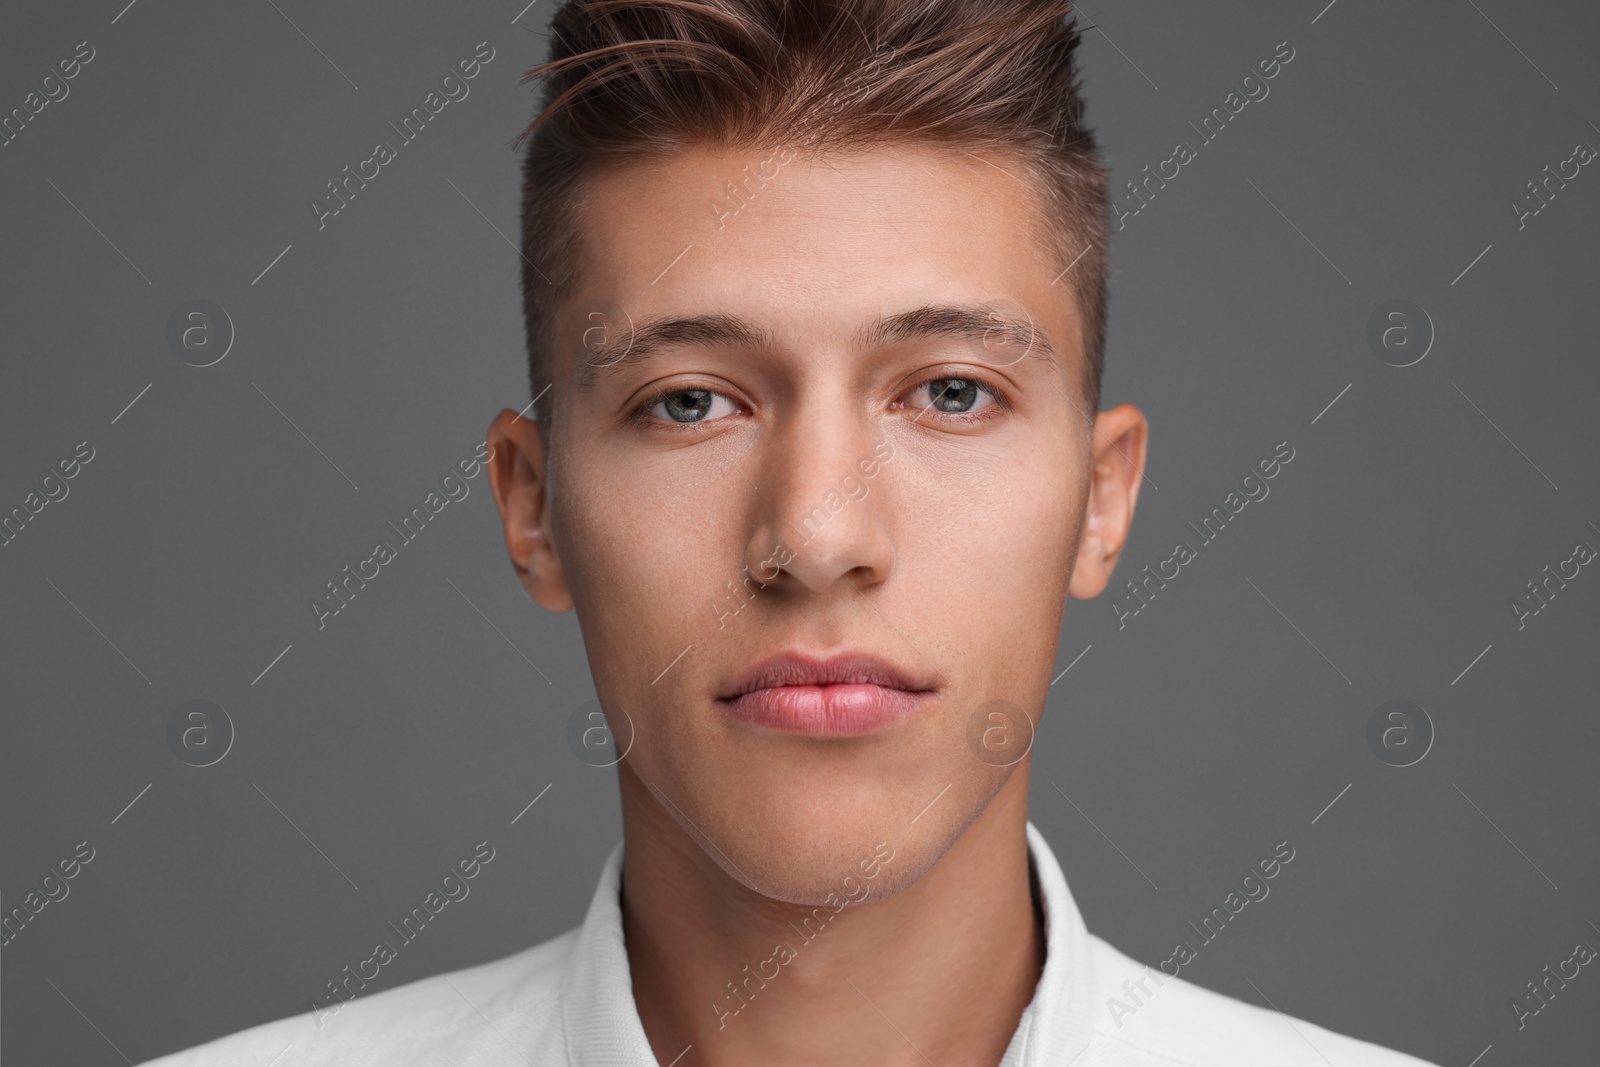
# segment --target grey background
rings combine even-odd
[[[494,410],[527,403],[516,253],[518,159],[508,144],[532,114],[521,72],[542,60],[551,0],[462,4],[100,0],[9,5],[0,19],[0,110],[8,111],[84,38],[98,54],[0,156],[5,225],[0,381],[0,511],[11,508],[84,439],[97,456],[0,556],[4,902],[9,908],[82,839],[97,855],[0,959],[0,1053],[13,1064],[134,1062],[297,1011],[481,839],[498,850],[470,892],[381,973],[378,989],[501,956],[577,925],[621,825],[613,775],[575,759],[564,740],[568,711],[594,695],[575,619],[539,610],[511,576],[484,476],[320,633],[305,603],[475,449]],[[1105,404],[1136,402],[1153,421],[1151,467],[1119,580],[1156,561],[1282,440],[1295,460],[1123,630],[1103,599],[1069,603],[1049,710],[1035,746],[1032,818],[1055,846],[1092,931],[1153,965],[1279,840],[1295,845],[1295,861],[1182,976],[1447,1065],[1592,1062],[1600,1032],[1600,976],[1585,971],[1520,1033],[1506,1002],[1600,919],[1595,699],[1600,576],[1591,565],[1520,631],[1508,602],[1582,538],[1597,546],[1595,301],[1600,167],[1589,166],[1520,232],[1507,201],[1581,140],[1600,148],[1600,15],[1592,4],[1351,0],[1200,4],[1100,0],[1081,55],[1089,114],[1120,183],[1157,161],[1284,39],[1296,58],[1115,240]],[[321,232],[305,203],[485,39],[496,58]],[[1391,768],[1366,747],[1367,716],[1396,697],[1424,706],[1438,734],[1422,763]],[[191,298],[224,306],[238,334],[226,359],[200,370],[167,350],[167,316]],[[1367,317],[1391,298],[1425,307],[1438,337],[1421,363],[1394,369],[1366,346]],[[220,703],[238,731],[225,759],[196,769],[167,749],[167,717],[192,698]]]

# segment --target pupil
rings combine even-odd
[[[669,395],[665,400],[665,405],[669,414],[675,421],[692,422],[702,420],[708,412],[711,405],[711,392],[703,390],[687,390]]]
[[[969,409],[977,400],[977,386],[970,381],[957,379],[947,379],[931,383],[934,391],[933,403],[938,410],[946,412],[961,412]]]

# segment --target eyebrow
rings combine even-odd
[[[995,304],[932,304],[884,317],[858,331],[857,340],[865,347],[874,348],[932,337],[961,337],[997,345],[1022,347],[1026,354],[1049,361],[1056,360],[1056,352],[1042,328],[1030,320]],[[661,351],[686,346],[720,346],[769,349],[774,343],[770,333],[739,317],[721,313],[705,315],[661,318],[631,325],[629,330],[586,350],[581,360],[579,388],[591,385],[600,371],[642,363]]]

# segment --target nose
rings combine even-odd
[[[892,484],[884,464],[894,451],[877,421],[862,415],[840,416],[855,406],[840,397],[830,405],[800,406],[775,431],[761,460],[755,528],[746,548],[746,566],[768,584],[830,596],[848,585],[862,592],[886,581],[893,569],[896,554],[892,528]]]

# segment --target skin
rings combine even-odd
[[[1147,421],[1129,404],[1087,418],[1079,385],[1083,354],[1077,305],[1017,161],[936,147],[887,145],[849,154],[796,155],[721,225],[708,200],[773,152],[704,147],[616,166],[590,179],[582,281],[556,317],[550,438],[508,408],[492,423],[490,475],[514,569],[533,599],[553,612],[576,608],[598,694],[616,735],[635,739],[619,769],[625,832],[624,926],[638,1012],[657,1059],[681,1065],[998,1063],[1035,988],[1045,948],[1030,896],[1025,833],[1029,759],[995,767],[967,745],[968,723],[987,701],[1009,700],[1037,724],[1046,700],[1066,598],[1100,594],[1124,545],[1146,462]],[[732,718],[714,699],[761,658],[795,647],[823,656],[849,650],[880,654],[937,691],[916,715],[870,735],[820,738],[778,732]],[[715,313],[739,317],[765,334],[759,343],[685,343],[607,367],[580,385],[581,359],[654,319]],[[984,304],[1023,317],[1037,342],[915,335],[873,348],[860,331],[897,312],[941,304]],[[706,418],[682,428],[653,397],[668,389],[714,392]],[[845,483],[844,500],[803,545],[791,525]],[[940,411],[928,382],[951,379],[989,385],[1005,402],[968,391]],[[763,973],[742,1002],[727,985]],[[887,453],[870,479],[859,464]]]

